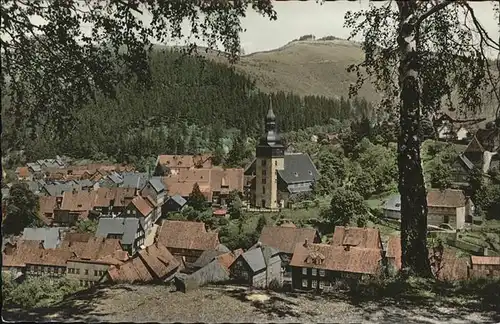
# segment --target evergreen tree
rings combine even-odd
[[[39,205],[38,197],[31,191],[26,183],[15,183],[9,190],[9,196],[6,202],[6,217],[2,225],[2,232],[4,235],[13,234],[17,235],[21,233],[25,227],[42,225],[38,217]]]
[[[241,167],[243,161],[247,158],[246,153],[246,147],[244,139],[243,139],[239,134],[234,141],[232,149],[230,150],[225,163],[226,167]]]
[[[204,211],[206,208],[207,204],[205,196],[202,193],[197,182],[193,185],[193,189],[189,196],[188,200],[188,204],[192,207],[197,211]]]
[[[259,234],[261,233],[263,228],[267,225],[267,220],[265,216],[266,215],[261,215],[259,218],[257,223],[255,232]]]

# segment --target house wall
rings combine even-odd
[[[85,286],[89,286],[94,284],[102,278],[106,273],[109,268],[108,264],[86,262],[68,261],[67,264],[66,278],[79,281],[81,285]]]
[[[278,157],[270,158],[264,157],[258,157],[256,160],[256,180],[255,205],[258,207],[276,209],[279,207],[278,200],[278,181],[277,170],[284,170],[284,157]]]
[[[76,213],[71,213],[70,211],[66,210],[54,210],[54,222],[58,224],[71,225],[69,226],[74,225],[77,223],[78,219],[78,214]]]
[[[66,265],[53,265],[33,264],[26,264],[26,276],[27,278],[32,277],[42,276],[43,275],[53,277],[61,277],[65,275],[66,271]]]
[[[343,280],[348,283],[357,282],[362,278],[362,274],[333,271],[324,269],[324,272],[314,268],[292,267],[292,288],[295,290],[308,290],[325,291],[330,289],[333,284],[340,280]]]
[[[494,271],[500,271],[500,265],[490,264],[474,264],[473,267],[474,270],[478,270],[489,271],[487,270]]]
[[[385,218],[398,219],[402,218],[401,217],[401,212],[399,211],[385,209],[383,210],[384,216]]]
[[[174,256],[180,256],[185,257],[186,261],[191,263],[196,261],[200,256],[203,252],[202,250],[182,249],[169,247],[167,245],[167,248],[171,253]]]
[[[444,223],[448,223],[453,226],[455,226],[454,225],[456,221],[456,208],[451,207],[428,207],[428,218],[427,216],[428,225],[431,225],[438,226]],[[448,221],[446,221],[446,218],[448,218]]]

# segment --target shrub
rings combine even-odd
[[[283,287],[282,283],[278,280],[276,279],[272,279],[269,284],[269,290],[276,291],[280,291]]]

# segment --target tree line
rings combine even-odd
[[[9,98],[3,97],[3,118],[4,128],[2,147],[3,152],[23,148],[28,159],[47,158],[59,153],[78,158],[111,158],[121,162],[130,162],[134,159],[162,154],[189,154],[212,149],[233,129],[238,129],[243,137],[258,137],[263,132],[265,115],[271,102],[278,119],[280,131],[285,132],[297,130],[316,125],[323,125],[334,119],[345,121],[360,113],[368,114],[372,106],[364,99],[347,100],[342,97],[338,99],[315,96],[301,97],[292,93],[281,92],[269,94],[260,91],[249,77],[235,71],[233,67],[196,56],[185,56],[174,50],[165,49],[153,51],[151,63],[153,86],[148,91],[136,85],[119,85],[116,100],[102,96],[97,98],[96,102],[74,111],[62,130],[51,124],[50,118],[32,137],[29,131],[21,132],[14,125],[14,118],[9,113]]]

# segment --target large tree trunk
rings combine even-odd
[[[420,156],[420,149],[421,141],[418,133],[421,113],[420,108],[420,94],[418,74],[417,40],[415,26],[415,1],[398,1],[400,16],[398,44],[400,52],[399,83],[401,91],[400,96],[400,131],[398,143],[399,190],[401,197],[401,229],[402,265],[404,273],[421,277],[432,277],[426,242],[427,228],[427,201]]]

